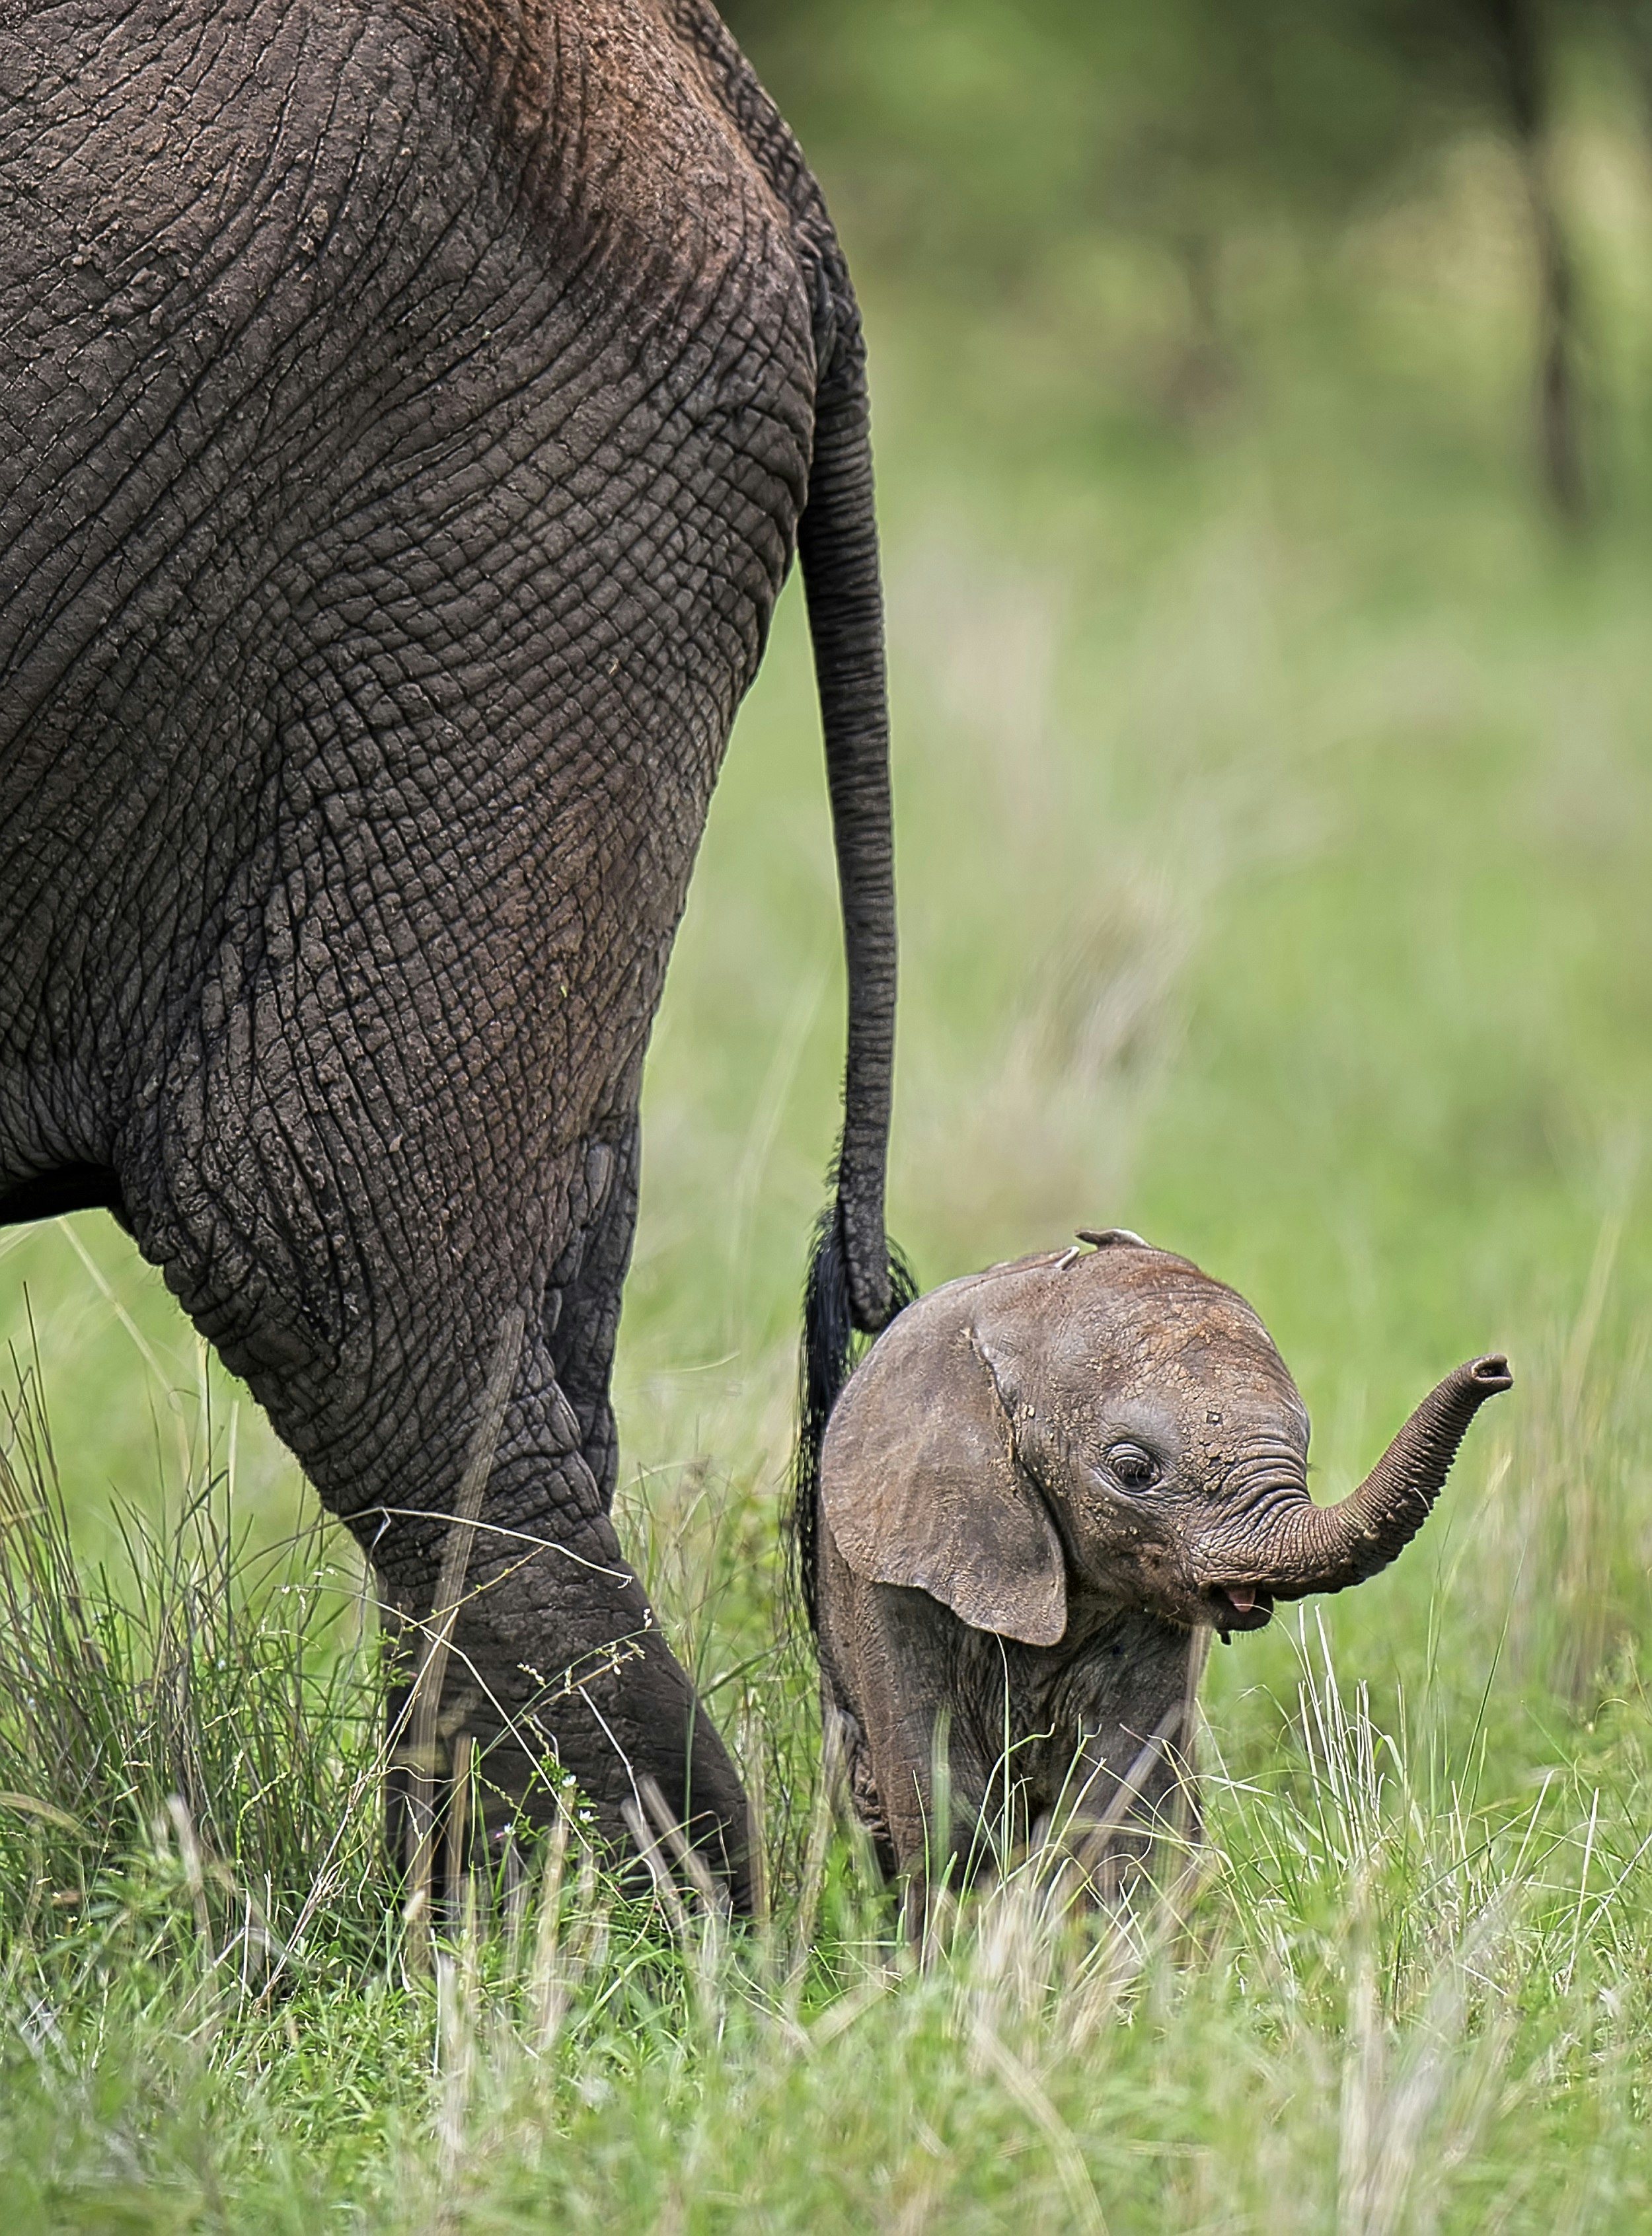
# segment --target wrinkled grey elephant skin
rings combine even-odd
[[[826,1711],[843,1745],[850,1792],[889,1873],[910,1874],[919,1914],[936,1859],[955,1872],[1002,1858],[1052,1821],[1099,1893],[1115,1892],[1168,1833],[1184,1845],[1199,1830],[1188,1759],[1193,1701],[1208,1637],[1266,1624],[1275,1601],[1341,1588],[1378,1573],[1423,1524],[1476,1411],[1511,1380],[1501,1357],[1480,1358],[1448,1377],[1408,1420],[1370,1477],[1338,1507],[1318,1507],[1306,1490],[1307,1416],[1287,1370],[1252,1308],[1189,1262],[1117,1230],[1089,1238],[1099,1246],[1035,1257],[944,1286],[899,1313],[849,1382],[829,1421],[822,1453],[815,1594]],[[951,1824],[938,1824],[937,1760],[951,1782]]]
[[[370,1553],[395,1606],[426,1610],[501,1323],[528,1315],[451,1661],[442,1720],[493,1745],[489,1773],[519,1792],[548,1734],[614,1834],[643,1772],[745,1887],[746,1805],[728,1758],[654,1623],[608,1518],[617,1466],[609,1378],[637,1196],[640,1067],[711,791],[794,549],[801,548],[816,643],[850,957],[850,1064],[839,1217],[861,1325],[885,1309],[881,1182],[894,982],[882,657],[859,324],[824,207],[788,135],[701,0],[68,0],[0,14],[0,1218],[111,1207]]]

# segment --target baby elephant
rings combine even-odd
[[[1339,1507],[1318,1507],[1306,1490],[1309,1419],[1288,1371],[1252,1308],[1188,1261],[1115,1231],[1080,1236],[1095,1248],[1037,1256],[952,1282],[907,1306],[873,1346],[832,1410],[820,1456],[819,1509],[800,1513],[801,1550],[817,1624],[826,1713],[843,1744],[850,1791],[887,1872],[909,1875],[921,1911],[926,1860],[946,1858],[964,1871],[1057,1820],[1098,1892],[1114,1890],[1168,1826],[1196,1832],[1181,1752],[1206,1638],[1266,1625],[1275,1602],[1360,1583],[1391,1562],[1424,1522],[1476,1411],[1512,1380],[1504,1358],[1479,1358],[1449,1375],[1412,1416],[1368,1479]]]

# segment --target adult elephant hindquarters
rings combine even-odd
[[[0,1219],[108,1204],[369,1550],[393,1605],[428,1611],[501,1330],[523,1326],[449,1665],[441,1722],[481,1739],[493,1781],[519,1797],[548,1736],[614,1833],[644,1772],[743,1888],[746,1809],[733,1767],[659,1633],[608,1520],[616,1466],[609,1376],[635,1210],[641,1061],[712,786],[796,543],[816,638],[850,963],[850,1056],[838,1218],[856,1321],[875,1326],[888,1307],[881,1194],[893,1006],[893,928],[881,632],[859,319],[821,201],[786,129],[701,0],[69,1],[0,30]]]

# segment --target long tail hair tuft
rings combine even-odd
[[[839,1212],[835,1193],[814,1227],[805,1284],[798,1386],[798,1425],[787,1522],[794,1581],[812,1632],[818,1631],[818,1580],[821,1450],[829,1417],[856,1363],[857,1344]],[[898,1246],[889,1245],[890,1320],[916,1298],[918,1284]]]

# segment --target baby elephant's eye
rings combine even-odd
[[[1128,1490],[1142,1490],[1149,1487],[1158,1480],[1161,1470],[1153,1457],[1141,1446],[1129,1443],[1121,1443],[1112,1447],[1108,1453],[1109,1464],[1116,1480]]]

